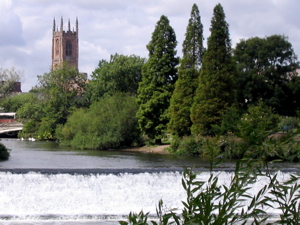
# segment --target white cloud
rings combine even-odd
[[[19,46],[25,44],[24,40],[22,36],[22,26],[20,18],[15,14],[13,10],[12,3],[10,0],[5,0],[0,2],[0,13],[1,17],[0,24],[0,46],[6,46],[10,45],[15,46]]]
[[[52,24],[54,17],[59,26],[61,15],[64,19],[65,28],[69,17],[73,28],[77,16],[79,21],[79,66],[80,71],[90,74],[97,66],[100,59],[109,59],[109,55],[117,53],[129,55],[134,54],[144,57],[148,55],[146,48],[156,24],[162,14],[168,17],[171,25],[175,30],[178,42],[178,54],[180,56],[186,28],[194,0],[155,0],[151,1],[137,0],[126,1],[122,0],[51,0],[0,0],[0,7],[1,16],[0,21],[0,67],[9,67],[14,66],[24,71],[23,91],[27,91],[36,84],[36,76],[50,71],[51,62]],[[300,54],[300,44],[298,40],[300,33],[300,15],[298,11],[300,7],[300,0],[245,0],[241,1],[225,0],[221,2],[224,9],[229,26],[233,47],[242,38],[257,36],[262,37],[275,34],[283,34],[289,37],[289,41],[293,44],[296,53]],[[219,0],[197,2],[204,27],[205,41],[209,35],[209,28],[214,6],[220,2]]]

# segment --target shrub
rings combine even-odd
[[[212,125],[212,132],[218,135],[222,135],[230,133],[235,133],[237,130],[237,125],[240,120],[241,116],[239,111],[236,107],[232,106],[230,106],[222,116],[221,119],[221,124],[219,125]]]
[[[294,117],[283,117],[280,121],[278,125],[279,130],[287,132],[299,127],[299,122],[298,118]]]
[[[62,143],[64,145],[68,145],[76,148],[85,149],[101,149],[118,148],[126,146],[130,146],[134,143],[140,141],[140,134],[137,128],[137,121],[136,117],[137,105],[134,97],[124,94],[119,93],[112,96],[101,99],[100,101],[93,104],[88,110],[80,109],[76,110],[68,119],[67,123],[62,127],[56,128],[56,135]]]
[[[237,134],[251,145],[256,144],[261,144],[266,138],[272,132],[277,130],[279,119],[279,115],[275,114],[272,109],[261,102],[256,105],[250,106],[247,113],[243,114],[241,119],[237,126],[238,130]]]
[[[8,160],[10,155],[9,150],[10,152],[10,150],[6,148],[6,146],[1,143],[0,144],[0,160]]]
[[[30,120],[26,122],[23,127],[23,130],[18,133],[18,137],[21,138],[25,138],[25,139],[33,137],[36,137],[36,131],[37,131],[39,126],[39,122],[32,120]]]
[[[187,136],[185,137],[180,138],[178,137],[174,137],[169,148],[169,150],[170,152],[178,155],[193,156],[202,156],[203,154],[203,148],[204,139],[203,137],[191,136]]]
[[[246,151],[249,147],[247,143],[241,138],[238,137],[234,135],[229,135],[225,137],[224,137],[222,142],[221,149],[221,153],[223,158],[228,159],[242,159]]]

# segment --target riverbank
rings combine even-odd
[[[169,154],[168,150],[166,149],[171,145],[167,144],[166,145],[150,146],[136,147],[124,149],[121,149],[121,151],[138,152],[147,153],[164,154]]]

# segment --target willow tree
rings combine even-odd
[[[147,47],[149,53],[149,57],[142,70],[142,80],[139,84],[137,101],[139,105],[139,108],[137,113],[138,123],[142,132],[149,137],[152,142],[160,143],[164,132],[169,121],[168,116],[168,110],[170,103],[170,99],[174,89],[174,84],[177,79],[177,71],[176,67],[178,64],[178,60],[175,49],[177,44],[175,32],[170,25],[167,17],[163,15],[157,23],[154,31],[152,34],[152,38]]]
[[[235,66],[232,59],[231,52],[231,42],[229,36],[229,28],[228,24],[225,20],[225,14],[222,6],[219,4],[215,6],[210,29],[211,34],[208,40],[208,46],[203,58],[203,63],[198,86],[191,111],[191,118],[193,123],[192,128],[192,134],[209,134],[211,130],[212,125],[219,124],[221,116],[226,110],[235,100]]]
[[[178,71],[178,79],[175,85],[175,89],[172,96],[170,106],[170,118],[169,129],[171,133],[180,137],[191,134],[190,127],[191,129],[192,123],[190,117],[190,112],[198,82],[197,82],[199,75],[202,62],[202,57],[204,52],[203,41],[203,27],[198,7],[195,3],[192,8],[191,14],[185,35],[185,39],[183,43],[183,50],[182,48],[183,55]]]

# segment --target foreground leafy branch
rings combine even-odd
[[[147,221],[149,213],[144,214],[141,210],[140,214],[130,213],[127,221],[120,222],[121,225],[138,224],[144,225],[149,224],[158,225],[156,224],[167,225],[174,224],[178,225],[183,224],[187,225],[194,224],[209,224],[213,225],[234,224],[299,224],[300,220],[299,214],[300,186],[298,182],[300,176],[291,174],[289,178],[282,182],[278,180],[277,173],[272,175],[269,169],[261,173],[259,160],[249,160],[245,161],[237,161],[236,168],[229,185],[219,185],[219,174],[211,171],[210,177],[207,181],[201,180],[199,176],[190,169],[186,169],[183,174],[182,185],[186,193],[187,197],[186,201],[183,201],[183,208],[181,213],[177,214],[172,210],[164,210],[162,199],[159,203],[157,210],[157,219],[148,223]],[[254,195],[250,195],[250,188],[263,176],[269,178],[269,182],[265,185]],[[276,210],[280,212],[277,220],[272,222],[266,209]]]

